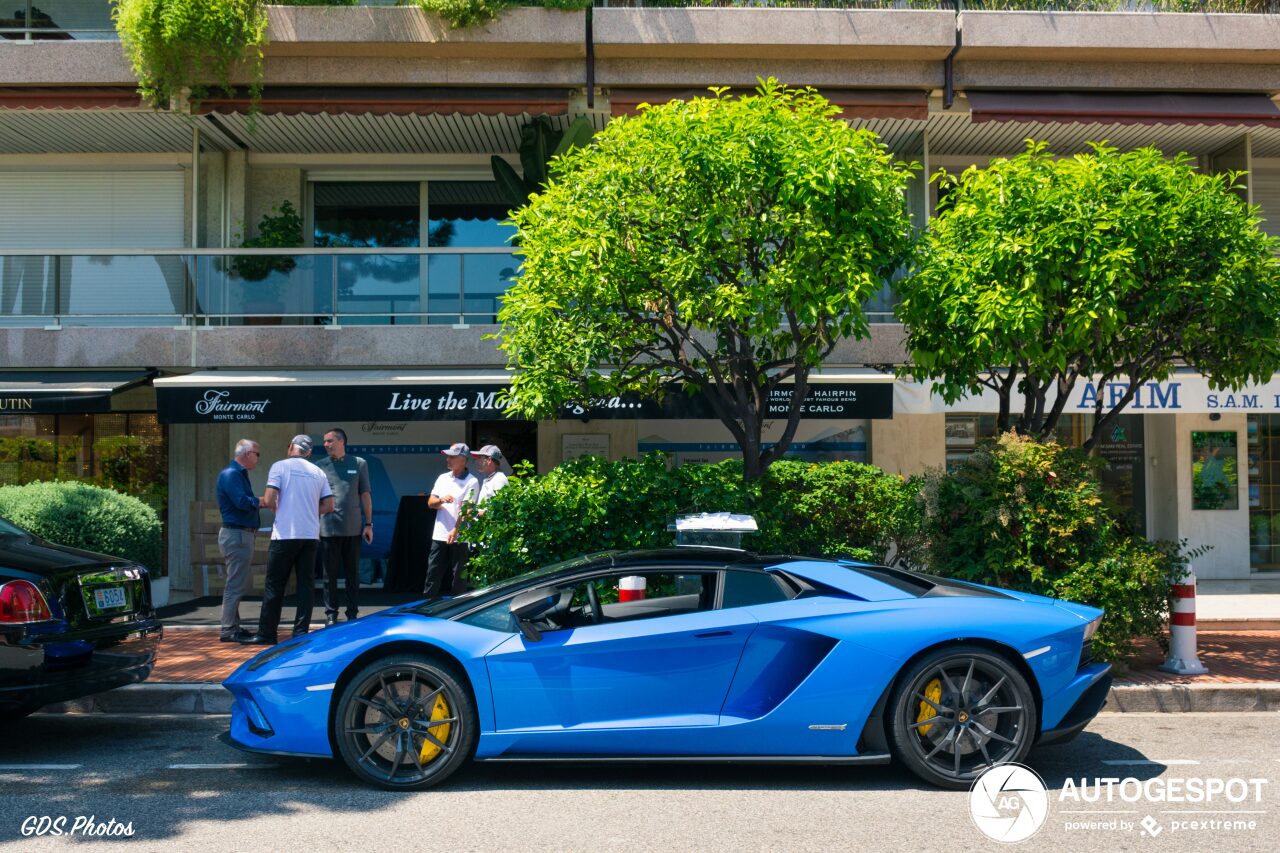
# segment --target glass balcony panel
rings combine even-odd
[[[418,255],[388,254],[338,255],[338,312],[340,324],[415,324],[421,322],[419,315],[423,312],[424,293],[422,285],[422,257]]]
[[[0,37],[11,40],[117,40],[118,36],[112,21],[112,0],[8,0],[0,9]]]
[[[464,322],[472,324],[493,324],[497,322],[496,316],[503,296],[515,279],[519,266],[519,259],[513,254],[462,254],[464,297]]]
[[[105,255],[83,256],[61,255],[56,258],[59,287],[59,301],[55,309],[63,326],[111,326],[172,325],[182,323],[188,311],[189,257],[178,255]]]
[[[463,256],[435,254],[428,256],[428,322],[432,324],[458,324],[461,311],[461,302],[460,297]]]
[[[256,254],[231,256],[201,256],[197,268],[197,297],[200,314],[223,317],[226,322],[254,325],[280,322],[279,318],[287,317],[295,324],[322,324],[333,315],[334,266],[336,255],[314,255]]]
[[[56,309],[57,273],[57,262],[52,256],[1,256],[0,261],[0,327],[41,327],[51,322]]]

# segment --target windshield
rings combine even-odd
[[[613,552],[599,552],[551,564],[496,583],[492,585],[457,596],[432,599],[408,611],[423,615],[446,618],[471,609],[483,603],[500,598],[509,591],[524,586],[535,586],[538,579],[571,569],[606,560]]]
[[[0,518],[0,536],[26,536],[27,532],[9,522],[4,518]]]

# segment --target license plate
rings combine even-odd
[[[95,601],[96,607],[100,610],[119,608],[126,606],[126,599],[124,587],[108,587],[94,590]]]

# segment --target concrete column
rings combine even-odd
[[[889,473],[910,476],[922,473],[929,468],[939,468],[945,466],[945,415],[940,413],[930,414],[899,414],[888,420],[871,420],[870,460],[872,464]]]
[[[220,223],[224,237],[223,245],[228,246],[236,245],[235,235],[247,235],[247,225],[246,221],[248,192],[248,172],[246,151],[233,151],[226,154],[225,185],[225,205],[220,214]]]

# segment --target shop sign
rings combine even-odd
[[[377,434],[382,422],[429,420],[494,420],[506,416],[500,402],[506,385],[341,385],[327,386],[284,384],[272,386],[257,384],[221,387],[157,385],[157,407],[160,420],[167,423],[350,421],[368,422],[370,433]],[[715,419],[715,412],[703,396],[676,391],[655,402],[630,395],[601,398],[564,407],[562,417],[586,419]],[[801,414],[808,419],[892,418],[893,386],[887,383],[816,383],[810,386]],[[770,396],[767,417],[785,417],[791,400],[791,388],[784,386]]]
[[[1280,413],[1280,381],[1234,389],[1213,389],[1205,377],[1195,374],[1176,374],[1166,381],[1143,383],[1123,411],[1138,414],[1166,413],[1197,414],[1217,412]],[[894,408],[899,413],[941,413],[945,412],[996,413],[999,409],[999,397],[994,391],[986,390],[980,395],[965,398],[949,406],[938,396],[931,393],[932,383],[901,382],[896,386]],[[1120,404],[1129,387],[1125,382],[1099,382],[1091,380],[1077,382],[1063,411],[1092,414],[1100,401],[1104,413]],[[1023,409],[1023,398],[1016,392],[1011,400],[1011,409],[1015,416]],[[1053,393],[1046,402],[1053,404]]]

